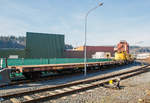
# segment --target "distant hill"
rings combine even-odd
[[[146,47],[134,46],[130,46],[130,53],[150,53],[150,47]]]
[[[0,49],[24,49],[25,47],[26,42],[26,38],[25,37],[21,37],[9,36],[0,36]]]

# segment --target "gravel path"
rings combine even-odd
[[[90,90],[83,92],[64,97],[57,99],[45,102],[43,103],[138,103],[139,99],[144,99],[144,98],[146,95],[146,91],[149,90],[150,90],[150,72],[149,72],[142,74],[122,81],[121,82],[122,89],[118,90],[117,90],[106,88],[101,87]]]

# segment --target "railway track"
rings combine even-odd
[[[132,70],[129,70],[122,72],[111,74],[107,74],[107,75],[94,78],[82,80],[69,83],[65,84],[63,84],[51,87],[47,87],[36,90],[27,91],[25,92],[21,92],[13,94],[9,94],[1,96],[0,97],[1,98],[5,101],[10,101],[14,103],[29,103],[38,102],[49,99],[53,99],[61,97],[65,95],[73,94],[74,93],[87,90],[93,88],[100,86],[104,86],[106,84],[111,80],[116,81],[116,77],[121,79],[121,80],[140,74],[149,71],[149,65],[145,66],[143,66],[143,67]]]

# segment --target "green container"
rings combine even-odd
[[[64,35],[54,34],[39,33],[27,32],[26,37],[26,58],[63,58],[64,56],[64,50],[65,46],[64,41]]]

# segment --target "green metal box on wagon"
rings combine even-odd
[[[63,58],[64,56],[64,50],[65,46],[64,41],[64,35],[56,34],[39,33],[28,32],[27,31],[26,38],[26,58]]]

